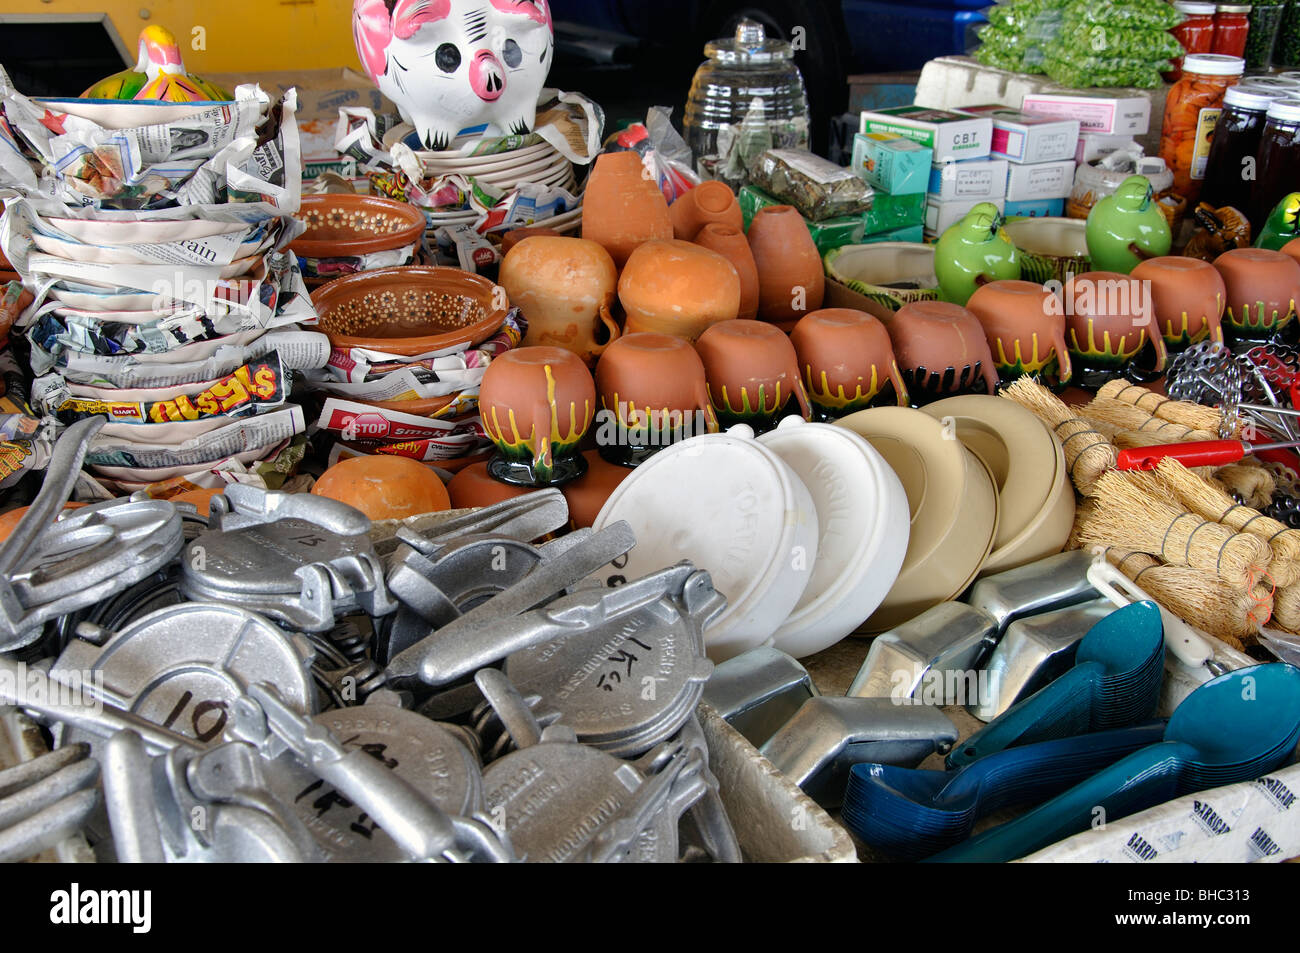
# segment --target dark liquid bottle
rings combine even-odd
[[[1258,235],[1274,208],[1284,197],[1300,188],[1300,98],[1274,101],[1269,108],[1259,150],[1257,187],[1252,191],[1255,198],[1250,214],[1253,235]]]
[[[1267,108],[1283,94],[1232,87],[1225,92],[1224,107],[1214,130],[1201,199],[1215,209],[1230,205],[1244,214],[1250,213],[1260,145],[1266,123]]]

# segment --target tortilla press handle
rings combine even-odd
[[[1182,663],[1193,668],[1204,666],[1212,667],[1215,654],[1212,643],[1200,635],[1188,624],[1167,610],[1118,569],[1103,558],[1097,558],[1087,572],[1088,579],[1095,589],[1116,606],[1122,608],[1132,602],[1147,601],[1157,605],[1161,614],[1166,648]]]
[[[280,491],[269,491],[242,484],[230,484],[223,490],[223,494],[213,498],[210,507],[212,528],[219,530],[231,530],[248,526],[296,518],[325,528],[344,536],[368,534],[372,523],[362,512],[344,503],[324,497],[307,494],[293,494]]]

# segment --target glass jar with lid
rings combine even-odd
[[[793,60],[794,52],[790,42],[767,36],[762,25],[746,18],[737,26],[736,36],[714,40],[704,48],[708,60],[697,69],[690,91],[684,118],[685,139],[694,152],[699,172],[707,178],[719,178],[736,188],[745,182],[745,164],[768,148],[807,148],[809,143],[809,106],[803,77]]]
[[[1289,0],[1280,26],[1274,52],[1273,63],[1275,67],[1293,67],[1300,66],[1300,0]]]
[[[1300,189],[1300,97],[1272,101],[1268,109],[1257,161],[1258,179],[1253,193],[1255,200],[1249,213],[1254,234],[1258,234],[1277,204],[1289,194]]]
[[[1245,57],[1249,69],[1268,70],[1272,68],[1274,51],[1285,11],[1285,3],[1281,0],[1254,0],[1249,17],[1249,29]]]
[[[1250,4],[1218,4],[1214,20],[1215,26],[1214,38],[1211,52],[1221,55],[1244,57],[1249,29]]]
[[[1200,199],[1216,209],[1231,205],[1244,215],[1250,214],[1252,194],[1256,179],[1259,149],[1265,126],[1268,107],[1275,100],[1284,96],[1283,92],[1250,89],[1242,85],[1226,89],[1223,108],[1214,130]]]
[[[1173,7],[1185,17],[1180,24],[1169,30],[1181,44],[1185,54],[1201,54],[1213,52],[1216,8],[1214,3],[1174,0]],[[1181,57],[1174,61],[1174,69],[1164,76],[1168,82],[1175,82],[1181,77],[1182,61]]]
[[[1174,174],[1174,189],[1188,200],[1192,208],[1198,200],[1208,161],[1213,132],[1222,110],[1224,94],[1228,88],[1237,84],[1245,69],[1244,59],[1212,54],[1187,55],[1183,67],[1183,76],[1168,92],[1161,138],[1160,154]]]

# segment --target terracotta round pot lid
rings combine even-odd
[[[993,478],[986,466],[937,420],[916,409],[881,406],[850,415],[835,423],[862,436],[881,454],[904,486],[910,512],[911,534],[907,553],[897,579],[883,603],[859,631],[876,632],[887,630],[960,593],[974,579],[993,548],[998,526],[998,498]]]
[[[423,211],[409,204],[380,197],[342,194],[321,195],[304,195],[295,218],[306,223],[309,228],[289,246],[289,250],[300,257],[313,259],[356,256],[419,244],[427,225]]]
[[[460,469],[447,485],[452,508],[461,509],[484,507],[538,492],[537,488],[513,486],[494,479],[487,473],[487,461],[470,464]]]
[[[358,400],[354,402],[386,410],[418,416],[430,417],[454,402],[459,397],[459,393],[431,398],[400,401],[370,401]]]
[[[319,318],[318,329],[329,337],[332,345],[339,348],[364,348],[402,356],[412,356],[478,345],[499,331],[508,313],[508,303],[491,280],[453,268],[412,266],[380,270],[339,278],[311,293]]]

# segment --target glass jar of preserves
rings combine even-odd
[[[1249,15],[1251,11],[1251,4],[1218,4],[1215,16],[1215,33],[1211,52],[1221,55],[1244,57],[1249,29]]]
[[[1280,0],[1259,0],[1253,3],[1249,19],[1249,29],[1245,57],[1249,69],[1256,70],[1268,70],[1272,68],[1274,51],[1285,11],[1285,3]]]
[[[1200,199],[1215,209],[1230,206],[1247,216],[1251,210],[1253,189],[1257,174],[1257,161],[1269,105],[1285,94],[1275,91],[1251,90],[1242,86],[1233,86],[1226,90],[1222,112],[1214,130]]]
[[[1255,200],[1249,213],[1254,234],[1258,234],[1275,207],[1281,200],[1300,186],[1300,98],[1274,100],[1269,106],[1258,154],[1258,180],[1253,193]]]
[[[1213,52],[1216,7],[1214,3],[1174,0],[1173,7],[1185,17],[1178,26],[1173,27],[1170,31],[1181,44],[1185,54],[1200,54]],[[1167,82],[1175,82],[1181,77],[1182,58],[1174,60],[1174,69],[1166,75]]]
[[[1237,83],[1245,70],[1244,59],[1212,54],[1187,55],[1183,67],[1183,76],[1168,92],[1161,139],[1160,154],[1174,175],[1174,190],[1185,197],[1192,208],[1197,201],[1206,172],[1213,132],[1220,115],[1226,90]]]

